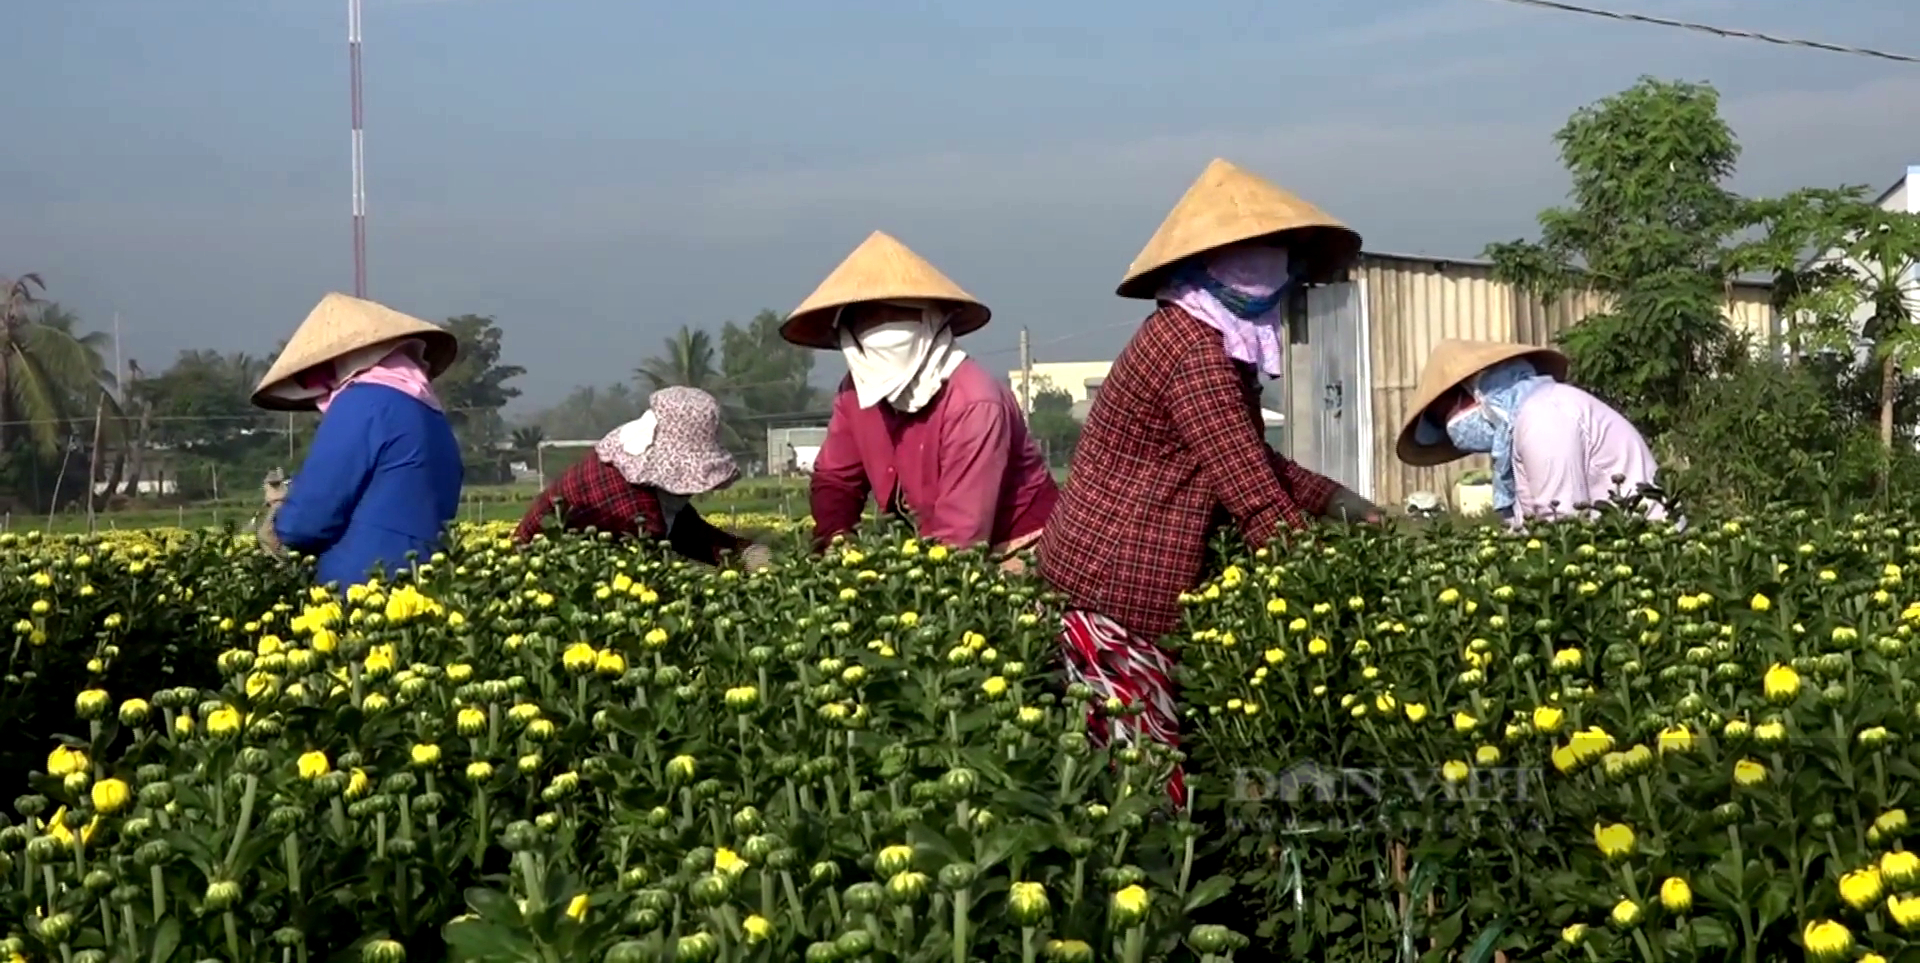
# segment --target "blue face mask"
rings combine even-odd
[[[1468,453],[1487,454],[1493,452],[1496,445],[1496,431],[1483,405],[1476,405],[1451,418],[1446,425],[1447,437],[1457,449]]]

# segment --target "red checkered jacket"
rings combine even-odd
[[[1284,526],[1300,527],[1323,512],[1341,486],[1280,456],[1265,445],[1258,379],[1253,369],[1226,356],[1220,333],[1178,308],[1163,303],[1133,337],[1106,377],[1074,453],[1067,483],[1038,547],[1040,574],[1075,607],[1098,612],[1143,637],[1158,639],[1179,625],[1179,595],[1199,585],[1209,536],[1217,525],[1235,523],[1250,546],[1265,546]]]
[[[668,537],[660,501],[651,489],[629,483],[617,469],[590,455],[568,469],[538,496],[515,531],[514,540],[524,543],[531,540],[554,516],[557,503],[563,528],[575,531],[591,528],[623,537],[666,538],[678,553],[690,559],[718,566],[726,554],[740,552],[751,543],[708,524],[691,505],[683,509]]]

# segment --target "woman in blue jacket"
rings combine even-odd
[[[364,582],[378,572],[394,572],[439,550],[446,528],[456,514],[464,472],[458,443],[431,384],[457,357],[457,340],[444,329],[375,303],[330,293],[294,334],[253,395],[254,405],[276,411],[320,411],[323,417],[303,467],[288,486],[268,485],[269,512],[261,532],[269,550],[284,548],[318,556],[318,581],[342,588]]]

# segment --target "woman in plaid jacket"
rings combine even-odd
[[[1095,689],[1097,707],[1115,698],[1132,710],[1124,720],[1090,719],[1095,734],[1178,744],[1178,719],[1171,687],[1172,661],[1156,642],[1179,623],[1179,596],[1199,585],[1208,536],[1220,524],[1234,523],[1250,546],[1263,547],[1285,529],[1303,527],[1310,518],[1377,519],[1378,508],[1343,487],[1276,454],[1264,442],[1259,378],[1282,374],[1279,329],[1284,298],[1291,284],[1329,280],[1344,274],[1359,252],[1360,236],[1313,206],[1257,176],[1216,159],[1182,198],[1135,261],[1118,290],[1120,296],[1155,300],[1156,308],[1117,359],[1094,404],[1074,454],[1068,482],[1038,548],[1040,575],[1067,598],[1062,644],[1069,675]],[[1168,790],[1177,806],[1185,803],[1184,781],[1177,769]]]

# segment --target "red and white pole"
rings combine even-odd
[[[355,297],[366,297],[366,225],[362,82],[361,67],[361,0],[348,0],[351,101],[351,119],[352,209]]]

